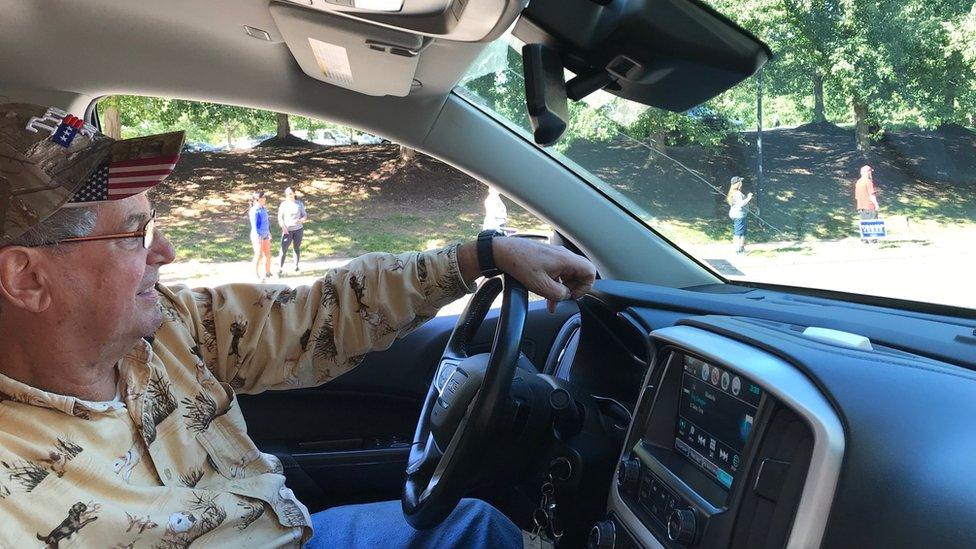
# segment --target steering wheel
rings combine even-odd
[[[437,525],[451,513],[464,495],[470,479],[476,478],[486,449],[501,419],[510,412],[510,391],[519,358],[520,344],[528,310],[527,290],[508,274],[483,281],[459,318],[440,360],[422,409],[411,445],[401,503],[405,519],[416,529],[426,529]],[[503,301],[490,352],[469,356],[469,346],[498,293],[503,292]]]

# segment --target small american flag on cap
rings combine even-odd
[[[91,173],[85,185],[78,190],[70,202],[75,203],[87,203],[122,199],[142,193],[160,183],[171,174],[179,158],[179,147],[182,143],[182,133],[180,133],[174,149],[174,134],[155,135],[156,143],[139,139],[116,142],[112,151],[99,167]],[[148,149],[156,149],[157,155],[147,155]],[[159,141],[162,141],[161,151]]]

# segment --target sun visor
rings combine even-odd
[[[306,10],[332,14],[371,24],[422,36],[461,42],[487,42],[495,39],[507,29],[526,5],[529,0],[276,0],[282,3],[300,6]]]
[[[431,39],[412,34],[372,25],[344,17],[310,10],[282,3],[271,3],[270,10],[276,24],[293,56],[307,75],[330,84],[373,96],[405,96],[410,93],[421,52]]]

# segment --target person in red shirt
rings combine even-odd
[[[870,166],[866,165],[861,168],[861,177],[856,181],[854,189],[854,197],[857,210],[859,214],[859,219],[877,219],[879,206],[876,194],[877,194],[876,188],[873,179],[873,170]]]
[[[877,198],[877,192],[873,178],[873,170],[870,166],[866,165],[860,169],[861,176],[856,182],[854,188],[854,194],[855,204],[858,214],[860,220],[872,220],[878,218],[878,214],[879,206]],[[868,242],[868,240],[862,237],[862,242]],[[872,239],[871,242],[876,242],[876,239]]]

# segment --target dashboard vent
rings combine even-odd
[[[742,500],[731,545],[733,549],[781,548],[786,545],[810,462],[814,439],[809,427],[793,411],[780,406],[774,413],[748,477],[747,487]]]

